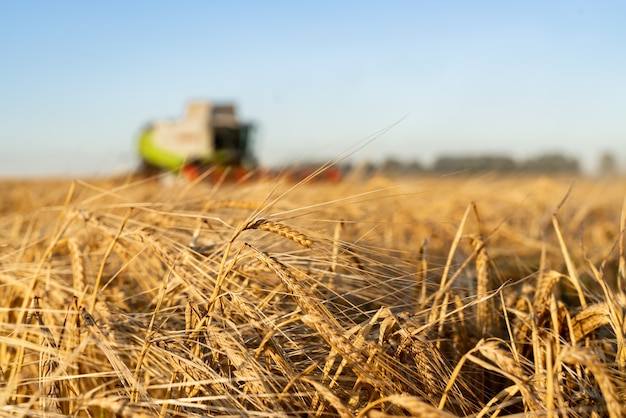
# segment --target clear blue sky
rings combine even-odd
[[[271,165],[305,157],[330,158],[374,133],[403,120],[352,158],[380,161],[388,156],[427,163],[443,153],[504,153],[520,159],[555,150],[578,158],[592,168],[602,151],[612,151],[624,167],[626,155],[626,3],[599,1],[314,1],[0,1],[0,175],[106,173],[134,165],[137,135],[144,125],[155,118],[179,117],[189,99],[235,100],[245,118],[255,121],[259,127],[255,148],[261,163]]]

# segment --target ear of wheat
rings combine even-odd
[[[239,185],[199,181],[169,186],[152,179],[124,178],[68,182],[0,182],[0,415],[39,417],[53,416],[202,417],[206,416],[475,417],[517,416],[521,415],[624,417],[626,358],[624,272],[624,181],[580,178],[573,187],[570,179],[556,176],[513,178],[492,175],[427,177],[400,180],[376,175],[333,185],[309,179],[293,187],[287,182]]]

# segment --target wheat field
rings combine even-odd
[[[619,417],[625,413],[626,393],[624,228],[626,180],[564,177],[507,177],[487,175],[410,178],[347,178],[338,183],[315,181],[296,184],[276,179],[235,184],[203,181],[164,183],[158,179],[118,178],[83,181],[0,181],[0,416],[155,417],[222,416],[347,417],[485,417],[542,416]]]

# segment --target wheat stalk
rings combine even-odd
[[[42,345],[48,347],[53,352],[47,351],[40,351],[40,365],[39,369],[40,377],[40,392],[45,393],[45,397],[42,397],[42,409],[47,413],[63,413],[63,408],[61,407],[60,398],[62,398],[62,389],[60,380],[54,378],[59,365],[58,352],[59,348],[52,332],[45,324],[40,309],[40,297],[34,296],[32,304],[32,315],[37,321],[40,330],[42,334]]]
[[[624,407],[616,390],[616,386],[614,382],[610,377],[608,369],[593,351],[587,348],[571,346],[564,346],[559,357],[560,361],[566,363],[582,365],[588,368],[593,373],[604,398],[609,416],[612,418],[622,417],[625,411]]]
[[[81,319],[89,331],[91,336],[99,348],[109,361],[123,385],[130,398],[132,393],[137,392],[143,398],[149,398],[148,392],[143,386],[135,377],[128,367],[119,357],[116,352],[100,329],[92,315],[87,311],[85,307],[81,307],[80,310]]]
[[[336,185],[302,185],[274,199],[263,187],[195,183],[173,188],[155,182],[118,180],[91,185],[76,181],[69,192],[39,184],[0,186],[0,409],[1,416],[298,416],[476,416],[623,416],[624,372],[624,222],[623,180],[604,184],[581,178],[554,218],[551,199],[566,185],[562,178],[507,179],[486,175],[479,178],[423,178],[410,184],[380,177]],[[462,215],[471,201],[487,202],[479,220]],[[236,242],[244,231],[272,253],[261,252]],[[315,236],[284,220],[288,217],[315,224]],[[494,223],[503,225],[486,239],[481,226]],[[197,246],[200,233],[212,234],[210,247]],[[495,272],[510,282],[494,291]],[[246,220],[230,208],[254,211]],[[210,220],[219,223],[205,231],[197,225]],[[418,258],[414,255],[424,235],[428,237]],[[498,309],[487,300],[499,293]],[[45,295],[45,310],[33,295]],[[269,212],[280,202],[282,213]],[[502,318],[507,327],[492,326]],[[90,312],[102,317],[97,324]]]

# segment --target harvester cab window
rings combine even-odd
[[[249,147],[250,143],[250,138],[253,133],[253,124],[240,124],[239,141],[239,148],[243,151],[247,151]]]
[[[216,127],[214,131],[215,139],[215,150],[240,150],[240,132],[238,128],[222,127]]]

